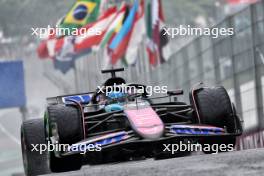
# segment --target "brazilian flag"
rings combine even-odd
[[[70,28],[70,29],[74,28],[78,28],[83,26],[89,23],[96,21],[99,15],[100,3],[101,0],[77,0],[72,7],[68,13],[67,13],[59,27],[64,28]]]

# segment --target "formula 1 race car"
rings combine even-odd
[[[203,87],[200,85],[193,88],[190,92],[190,104],[183,102],[178,102],[176,97],[183,94],[183,90],[179,90],[167,91],[167,95],[156,97],[149,96],[145,85],[137,84],[127,84],[124,79],[116,76],[116,72],[125,70],[123,69],[113,69],[109,70],[103,70],[102,73],[111,73],[112,77],[110,78],[100,87],[96,91],[83,94],[60,96],[47,99],[48,104],[44,119],[37,119],[25,121],[22,125],[21,130],[21,140],[24,166],[26,175],[34,175],[45,174],[50,170],[53,172],[63,172],[81,169],[82,164],[97,164],[145,158],[154,158],[159,159],[179,156],[179,152],[172,153],[168,150],[164,150],[164,145],[183,143],[199,143],[201,146],[206,145],[222,144],[235,146],[236,140],[236,136],[242,135],[242,128],[241,121],[236,113],[235,107],[231,102],[226,90],[222,87]],[[111,88],[125,84],[129,89],[124,91],[122,85],[118,91]],[[45,151],[39,152],[43,147],[44,143],[47,146]],[[168,98],[166,102],[156,101]],[[214,153],[210,149],[204,153]],[[68,147],[61,148],[62,145]]]

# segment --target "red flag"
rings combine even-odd
[[[162,42],[164,41],[160,34],[162,34],[160,32],[162,24],[164,21],[164,17],[162,5],[161,0],[152,0],[150,4],[147,6],[149,6],[147,16],[148,14],[148,22],[147,26],[148,30],[148,39],[146,43],[146,47],[147,53],[149,57],[150,63],[152,66],[156,66],[158,64],[162,63],[164,59],[162,59],[163,57],[161,51],[161,40]]]
[[[67,53],[67,51],[60,51],[67,47],[63,47],[64,45],[64,41],[66,40],[70,40],[74,37],[73,42],[68,42],[67,45],[72,45],[73,48],[76,55],[86,50],[91,49],[92,46],[97,45],[99,44],[103,37],[109,24],[113,19],[117,10],[116,7],[112,7],[107,10],[97,21],[89,24],[81,28],[79,28],[77,32],[77,36],[65,36],[56,39],[56,35],[50,36],[49,35],[49,39],[42,41],[37,50],[38,54],[40,58],[54,58],[58,53],[62,52]],[[96,32],[96,30],[101,30],[101,34],[99,36]],[[86,31],[88,32],[84,34],[86,35],[80,35],[84,33],[81,31]]]
[[[47,41],[44,41],[40,43],[37,49],[37,53],[39,58],[48,58],[49,56],[47,46]]]
[[[150,47],[147,47],[147,51],[149,58],[149,60],[150,64],[154,66],[158,64],[157,63],[158,53],[155,51],[156,50]]]
[[[163,9],[162,2],[163,1],[159,0],[159,16],[160,20],[164,22],[165,20]]]
[[[106,32],[108,27],[114,18],[116,14],[117,10],[116,7],[115,7],[108,9],[102,17],[97,21],[85,27],[86,31],[91,31],[100,30],[101,34],[100,35],[87,33],[87,35],[83,36],[77,36],[75,42],[75,50],[77,53],[81,51],[99,44],[103,38]]]
[[[160,27],[160,23],[162,12],[160,11],[161,9],[159,2],[161,2],[158,0],[153,0],[149,6],[148,11],[149,9],[148,15],[149,15],[148,19],[149,19],[148,25],[152,25],[147,27],[152,29],[147,30],[152,33],[148,34],[149,37],[147,41],[147,51],[151,65],[156,66],[159,62],[159,55],[160,37],[160,31],[159,33]]]
[[[232,5],[245,4],[249,4],[258,2],[260,0],[227,0],[227,4],[228,3]]]

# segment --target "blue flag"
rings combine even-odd
[[[109,48],[113,50],[116,49],[121,42],[129,32],[132,28],[134,19],[135,19],[136,13],[138,9],[139,3],[138,5],[138,0],[135,0],[134,4],[132,8],[129,13],[129,14],[124,23],[121,29],[117,35],[115,36],[110,45]]]

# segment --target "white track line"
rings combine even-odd
[[[16,138],[16,137],[6,130],[4,126],[0,123],[0,130],[14,142],[18,145],[20,145],[20,140]]]

